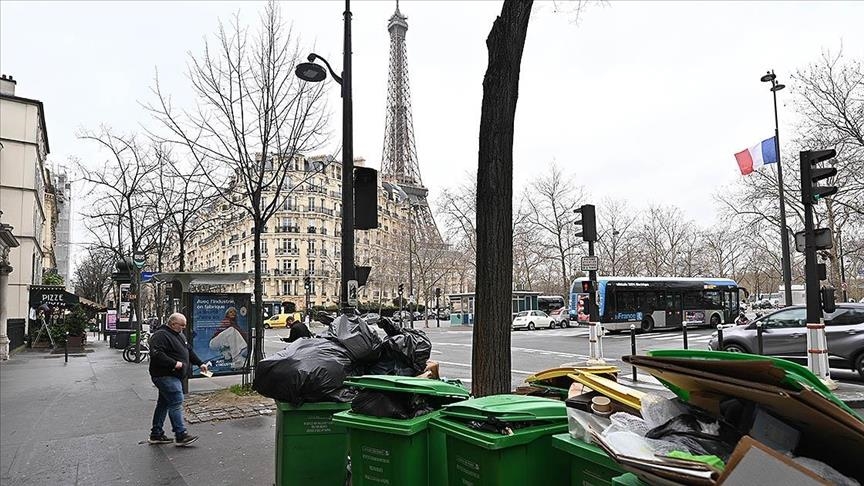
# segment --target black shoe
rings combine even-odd
[[[151,444],[165,444],[174,442],[163,433],[159,436],[151,435],[147,441]]]
[[[188,446],[197,440],[200,437],[187,434],[177,437],[175,443],[176,446]]]

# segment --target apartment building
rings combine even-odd
[[[53,265],[54,257],[47,243],[53,247],[53,227],[51,223],[54,214],[55,202],[53,194],[45,189],[51,187],[50,176],[46,168],[46,159],[50,150],[42,101],[16,96],[16,80],[3,74],[0,78],[0,209],[3,213],[3,222],[8,226],[20,245],[9,250],[8,263],[14,270],[8,275],[6,317],[10,320],[26,319],[28,312],[28,285],[41,283],[44,263]]]
[[[301,181],[290,192],[283,189],[278,209],[265,226],[261,243],[264,303],[294,302],[300,308],[305,307],[304,277],[310,276],[310,301],[312,305],[328,306],[337,304],[339,299],[341,259],[341,162],[324,156],[298,156],[293,161],[289,175],[290,181]],[[378,188],[379,229],[355,232],[355,264],[373,266],[368,283],[360,292],[360,299],[367,302],[390,301],[397,296],[398,283],[408,283],[409,215],[406,204],[383,186]],[[198,233],[188,244],[187,261],[191,271],[230,272],[254,272],[254,248],[253,221],[246,211],[221,200],[210,208],[207,216],[220,222],[209,229]],[[264,203],[271,201],[275,190],[264,193]],[[239,291],[253,292],[251,282]],[[354,166],[363,166],[366,160],[357,158]]]

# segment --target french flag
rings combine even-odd
[[[771,137],[754,146],[735,154],[735,157],[742,175],[747,175],[767,164],[774,164],[778,162],[775,137]]]

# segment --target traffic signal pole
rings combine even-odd
[[[837,193],[837,188],[832,186],[821,187],[814,184],[819,181],[836,175],[836,168],[819,168],[813,166],[836,156],[834,149],[826,150],[800,152],[801,193],[804,210],[804,218],[806,306],[808,368],[830,388],[834,390],[837,386],[830,377],[827,340],[823,315],[823,311],[829,313],[835,311],[833,289],[829,288],[820,289],[820,280],[826,278],[823,264],[821,272],[817,260],[817,250],[831,247],[830,243],[817,241],[814,225],[813,206],[823,198]]]

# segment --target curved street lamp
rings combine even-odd
[[[294,71],[300,80],[311,82],[321,82],[327,77],[323,67],[314,62],[320,59],[326,66],[331,75],[342,87],[341,94],[343,101],[343,152],[342,175],[342,256],[341,267],[340,302],[343,313],[353,315],[353,309],[348,300],[348,282],[355,280],[356,275],[354,263],[355,250],[354,245],[354,189],[353,178],[354,174],[353,153],[353,122],[351,44],[351,21],[350,0],[345,0],[344,23],[343,67],[342,77],[336,74],[326,59],[312,52],[307,58],[308,62],[298,64]]]
[[[782,260],[782,267],[784,286],[784,298],[787,306],[792,305],[791,273],[791,260],[789,246],[789,237],[786,224],[785,195],[783,180],[782,163],[780,155],[778,111],[777,106],[777,92],[785,88],[785,86],[777,81],[775,73],[771,70],[760,78],[761,82],[771,83],[771,90],[773,97],[775,121],[775,153],[777,157],[777,166],[778,182],[780,198],[780,224]]]

